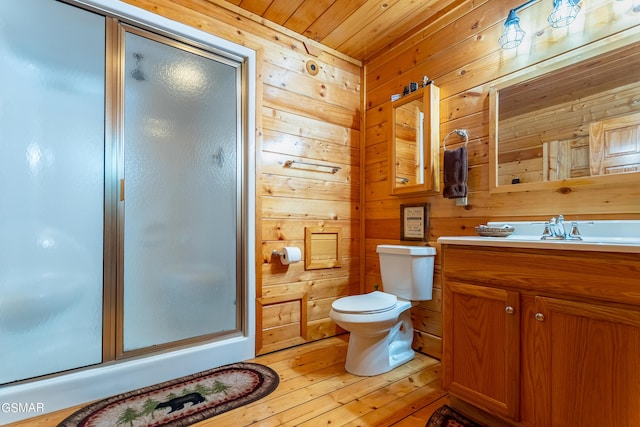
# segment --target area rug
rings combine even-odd
[[[187,426],[263,398],[276,389],[279,383],[279,375],[270,368],[259,364],[242,362],[228,365],[114,396],[91,404],[79,410],[61,422],[57,427],[114,427],[118,426],[131,427],[180,427]]]
[[[447,405],[443,405],[432,414],[425,427],[480,427],[482,426],[458,413]]]

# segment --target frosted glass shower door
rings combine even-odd
[[[104,217],[104,142],[105,18],[59,2],[46,0],[24,0],[20,1],[0,1],[0,191],[2,197],[0,204],[0,384],[99,363],[102,359],[103,227]]]
[[[240,65],[174,42],[130,29],[125,35],[124,114],[124,191],[123,352],[199,337],[220,335],[239,329],[240,246],[238,242],[240,205],[239,130],[239,89]]]

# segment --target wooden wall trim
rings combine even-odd
[[[364,238],[366,231],[365,214],[362,208],[360,211],[360,234],[363,238],[359,247],[359,259],[364,260],[366,256],[366,249],[364,243]],[[366,174],[367,170],[365,166],[366,158],[366,150],[361,148],[359,161],[360,169],[360,183],[364,184],[366,181]],[[359,293],[365,293],[365,285],[364,281],[365,273],[365,262],[361,262],[359,270]],[[364,208],[366,201],[366,197],[363,184],[359,193],[359,206]],[[361,83],[363,88],[367,88],[367,81],[366,64],[361,69]],[[361,90],[361,99],[360,103],[362,112],[367,102],[367,90]],[[363,130],[367,128],[367,114],[360,114],[360,129]],[[364,148],[366,145],[366,132],[360,131],[360,147]]]

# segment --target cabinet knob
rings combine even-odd
[[[510,315],[515,313],[515,309],[511,306],[508,306],[505,308],[505,312]]]
[[[535,319],[541,322],[543,322],[545,320],[545,316],[541,313],[536,313],[535,315]]]

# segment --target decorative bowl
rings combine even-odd
[[[515,231],[515,227],[491,227],[484,225],[479,226],[475,227],[476,232],[481,236],[488,237],[506,237],[510,235]]]

